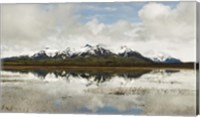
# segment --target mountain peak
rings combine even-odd
[[[148,58],[146,58],[140,54],[140,53],[136,51],[131,49],[132,48],[128,48],[125,44],[124,46],[121,46],[121,50],[118,54],[122,57],[135,57],[147,59]]]
[[[76,50],[73,47],[72,49],[68,47],[64,50],[60,51],[53,49],[48,48],[50,47],[45,47],[45,48],[41,50],[36,53],[29,56],[30,57],[34,59],[64,59],[78,57],[108,57],[112,56],[115,57],[119,56],[125,58],[132,58],[141,59],[145,61],[150,61],[150,62],[154,61],[154,62],[173,63],[180,63],[181,61],[166,54],[160,53],[155,54],[155,52],[150,54],[151,56],[146,57],[141,54],[138,52],[124,45],[120,47],[120,51],[118,50],[115,52],[112,51],[106,48],[104,45],[100,44],[93,46],[89,44],[85,44],[85,46],[82,46],[80,49]]]
[[[66,49],[61,52],[68,55],[70,55],[72,54],[72,52],[71,48],[67,47]]]
[[[84,47],[92,48],[92,45],[88,44],[87,43]]]
[[[105,48],[105,45],[101,44],[97,44],[96,47],[99,48]]]
[[[156,62],[167,63],[181,63],[181,60],[178,59],[170,56],[170,55],[165,54],[161,53],[157,54],[157,56],[152,57],[152,60]]]
[[[36,53],[31,56],[34,58],[40,58],[42,55],[42,58],[47,57],[54,57],[58,51],[58,50],[48,48],[50,47],[45,47],[45,48]]]
[[[85,45],[85,46],[80,49],[80,50],[76,52],[76,55],[87,57],[92,55],[93,56],[107,56],[112,54],[113,53],[109,50],[104,48],[104,45],[99,44],[95,46],[92,46],[88,44]]]
[[[136,51],[130,48],[125,45],[123,46],[121,46],[120,49],[119,53],[125,53],[136,52]]]
[[[129,48],[125,45],[120,47],[122,52],[129,52],[133,51],[133,50]]]
[[[159,57],[154,57],[151,59],[155,62],[158,62],[161,63],[159,62],[164,63],[182,63],[181,60],[178,59],[170,56],[157,56]]]

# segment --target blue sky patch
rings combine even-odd
[[[80,16],[80,21],[81,23],[85,23],[93,19],[97,19],[100,22],[106,24],[111,24],[116,22],[122,20],[130,22],[141,22],[141,20],[138,15],[139,10],[146,4],[149,2],[129,2],[119,3],[115,2],[117,3],[82,3],[81,6],[80,10],[76,13]],[[160,3],[172,7],[170,8],[175,8],[178,3],[179,2],[158,2]]]

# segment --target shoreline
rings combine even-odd
[[[191,66],[174,66],[151,66],[153,65],[145,66],[75,66],[57,65],[2,65],[1,68],[3,70],[45,70],[49,71],[54,70],[69,70],[86,71],[139,71],[154,70],[159,69],[176,70],[181,70],[179,69],[188,70],[198,70],[196,69],[195,69],[195,65]]]

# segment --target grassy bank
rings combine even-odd
[[[195,64],[194,63],[190,63],[172,64],[166,64],[162,63],[152,64],[142,64],[126,65],[122,66],[112,65],[92,65],[77,65],[53,64],[16,64],[18,63],[13,64],[3,63],[2,65],[2,69],[7,70],[27,70],[33,70],[37,69],[46,70],[80,70],[88,70],[105,71],[113,71],[111,70],[118,71],[134,71],[158,69],[193,69],[195,68]]]

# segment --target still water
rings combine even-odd
[[[19,112],[26,113],[24,112],[39,113],[55,113],[100,114],[106,114],[151,115],[195,115],[196,107],[196,72],[193,70],[173,70],[158,69],[154,70],[121,72],[85,72],[54,70],[56,71],[34,70],[23,70],[19,71],[15,70],[7,71],[1,71],[1,99],[0,112]]]

